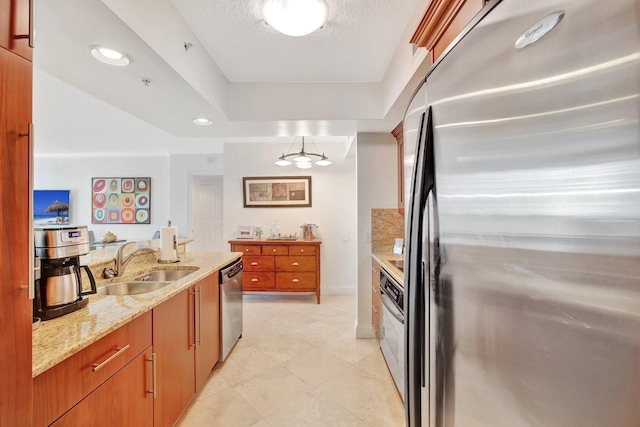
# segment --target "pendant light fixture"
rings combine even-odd
[[[287,166],[293,164],[297,167],[303,169],[307,169],[312,167],[312,156],[319,159],[314,163],[319,166],[327,166],[332,163],[324,153],[320,154],[305,151],[305,144],[304,137],[302,137],[302,149],[298,152],[292,152],[286,155],[283,153],[277,160],[275,164],[279,166]],[[293,162],[287,158],[292,158]]]
[[[262,7],[263,16],[268,24],[278,31],[289,36],[303,36],[311,33],[322,27],[327,17],[328,10],[324,0],[263,0]]]

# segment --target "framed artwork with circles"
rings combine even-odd
[[[133,178],[114,178],[101,177],[92,179],[92,224],[150,224],[150,195],[151,177]]]

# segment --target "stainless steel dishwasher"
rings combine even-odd
[[[224,361],[242,334],[243,326],[242,278],[243,272],[243,267],[242,260],[239,259],[222,268],[219,275],[220,291],[220,347],[221,351],[219,360]]]

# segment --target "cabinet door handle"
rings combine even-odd
[[[123,347],[119,347],[115,349],[116,351],[117,352],[102,362],[96,364],[92,364],[92,371],[95,372],[97,371],[109,363],[118,356],[128,349],[131,346],[128,344]]]
[[[298,262],[294,262],[293,261],[292,266],[299,266],[299,263]]]
[[[193,296],[193,316],[192,320],[193,334],[193,340],[190,345],[192,347],[196,347],[197,345],[197,332],[196,334],[197,323],[195,311],[196,311],[196,291],[194,290],[189,292],[189,294]]]
[[[302,249],[301,248],[300,253],[304,253],[304,249]]]
[[[202,345],[202,333],[201,308],[202,290],[201,286],[196,289],[197,303],[197,323],[198,327],[197,329],[198,333],[197,338],[197,345]]]
[[[374,306],[372,306],[373,311],[377,314],[378,314],[378,309]]]
[[[298,283],[299,281],[299,279],[292,279],[293,284],[294,283]]]
[[[258,262],[251,262],[251,264],[249,265],[253,266],[257,266],[258,264]]]
[[[253,278],[252,277],[251,282],[258,282],[258,279],[257,278]]]
[[[152,352],[152,356],[151,359],[146,359],[146,361],[148,361],[152,362],[152,390],[147,390],[147,393],[152,393],[154,400],[156,397],[156,392],[157,388],[156,383],[156,354]]]
[[[34,5],[34,0],[29,0],[29,26],[27,35],[15,35],[14,38],[17,39],[24,39],[28,38],[29,39],[28,43],[30,48],[34,48],[34,18],[35,14]]]

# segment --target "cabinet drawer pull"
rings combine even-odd
[[[374,306],[372,306],[373,311],[377,314],[378,314],[378,309]]]
[[[300,249],[300,252],[303,253],[304,253],[304,249]]]
[[[299,279],[292,279],[293,284],[294,283],[298,283],[299,281]]]
[[[245,252],[249,252],[249,248],[247,248],[246,247]]]
[[[251,264],[249,265],[253,266],[257,266],[258,264],[258,262],[251,262]]]
[[[258,279],[257,278],[253,278],[252,277],[251,282],[258,282]]]
[[[98,364],[92,364],[92,371],[95,372],[102,368],[103,367],[129,348],[131,346],[128,344],[121,348],[117,348],[114,350],[118,350],[114,354],[102,362]]]
[[[292,266],[299,266],[299,263],[298,262],[294,262],[293,261]]]
[[[273,249],[274,254],[276,251],[276,249]]]

